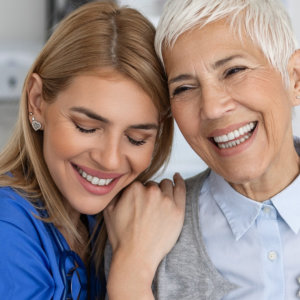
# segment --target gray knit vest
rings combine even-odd
[[[225,279],[216,269],[212,263],[205,249],[204,244],[199,226],[198,205],[199,196],[202,186],[210,171],[210,169],[196,176],[186,180],[187,196],[185,219],[184,225],[180,236],[176,244],[169,254],[164,258],[159,267],[153,284],[153,288],[155,299],[162,300],[218,300],[227,294],[236,287]]]

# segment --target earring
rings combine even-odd
[[[300,96],[296,96],[296,99],[300,99]]]
[[[32,112],[30,112],[29,115],[30,115],[32,120],[31,124],[33,129],[36,131],[40,130],[42,127],[41,123],[35,120],[35,119]]]

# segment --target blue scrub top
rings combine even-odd
[[[53,236],[49,230],[49,225],[36,218],[39,214],[32,204],[9,187],[2,187],[0,190],[0,238],[1,242],[0,247],[0,299],[20,300],[61,299],[65,289],[59,268],[60,253]],[[89,279],[90,284],[89,289],[91,299],[95,299],[100,290],[100,283],[96,278],[94,272],[90,272]],[[72,280],[72,292],[73,299],[77,299],[81,286],[76,275]],[[62,235],[54,228],[59,236],[63,245],[66,250],[71,250]],[[87,281],[86,274],[84,274],[84,278],[81,277],[80,281]],[[89,217],[89,225],[95,219]]]

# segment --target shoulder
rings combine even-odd
[[[192,177],[188,178],[185,180],[187,193],[187,196],[190,197],[194,195],[198,195],[201,190],[202,187],[204,182],[210,173],[211,170],[209,168],[204,171]]]
[[[16,191],[10,187],[0,187],[0,220],[8,220],[12,218],[13,216],[13,219],[18,219],[23,217],[20,216],[26,216],[31,218],[34,214],[37,215],[38,213],[37,211],[32,204],[32,203],[23,197]]]
[[[45,230],[43,223],[40,219],[36,218],[39,214],[30,201],[29,201],[23,197],[13,189],[9,187],[0,187],[0,219],[1,227],[6,229],[8,231],[13,235],[17,234],[21,232],[25,233],[35,239],[39,239],[41,232]]]

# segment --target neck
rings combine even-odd
[[[300,169],[300,162],[299,157],[293,148],[293,152],[285,155],[284,159],[278,159],[278,162],[269,167],[263,175],[258,178],[242,183],[236,184],[231,182],[231,185],[236,191],[249,198],[256,201],[261,202],[269,199],[283,190],[294,181],[294,179],[298,176]]]

